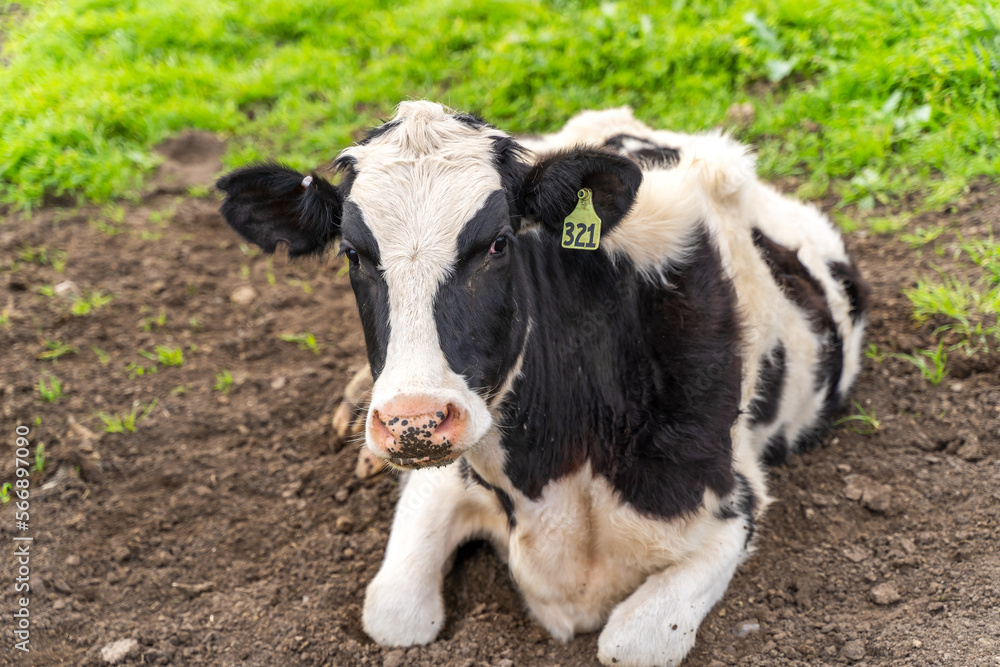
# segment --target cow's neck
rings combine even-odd
[[[724,273],[714,246],[704,237],[697,244],[686,267],[667,273],[669,284],[655,284],[640,278],[627,260],[612,262],[605,253],[561,249],[557,240],[540,233],[525,237],[519,249],[518,302],[531,322],[520,373],[497,411],[505,481],[530,499],[540,498],[547,483],[577,471],[589,460],[594,473],[605,477],[637,509],[653,516],[674,516],[698,508],[707,487],[721,495],[732,489],[730,428],[738,414],[741,376],[739,331],[733,290]]]

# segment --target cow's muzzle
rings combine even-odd
[[[368,422],[369,435],[374,443],[373,453],[396,467],[407,469],[445,465],[459,458],[468,420],[466,412],[452,403],[443,405],[429,397],[411,397],[397,397],[378,409],[371,410]]]

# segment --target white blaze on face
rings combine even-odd
[[[500,176],[491,163],[493,136],[504,136],[491,128],[473,128],[446,115],[442,106],[424,102],[401,103],[396,118],[401,123],[365,145],[344,151],[355,159],[357,175],[348,198],[359,207],[378,244],[383,274],[388,288],[390,332],[384,369],[374,386],[366,440],[372,452],[383,452],[372,439],[372,415],[390,405],[399,411],[409,397],[432,397],[441,407],[451,404],[469,421],[460,442],[451,443],[456,449],[469,447],[484,436],[493,423],[485,401],[469,389],[463,377],[451,369],[440,346],[434,314],[434,301],[439,285],[449,277],[455,264],[457,239],[466,222],[472,218],[490,194],[501,187]]]

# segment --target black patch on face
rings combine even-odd
[[[516,527],[517,523],[515,514],[514,503],[510,496],[502,489],[486,482],[475,470],[471,468],[467,460],[464,457],[460,462],[460,473],[463,479],[468,483],[475,483],[491,491],[495,494],[502,509],[506,515],[508,524],[508,530],[513,531]]]
[[[452,370],[465,378],[470,389],[479,393],[487,401],[498,392],[520,353],[527,321],[518,315],[518,306],[514,291],[513,274],[519,241],[511,232],[510,217],[505,192],[499,189],[487,197],[480,209],[466,224],[457,239],[458,259],[451,275],[439,287],[434,299],[434,314],[441,348]],[[502,253],[490,254],[490,246],[500,233],[508,236],[507,246]]]
[[[359,265],[351,267],[349,274],[363,328],[368,356],[373,378],[377,379],[384,369],[390,332],[388,288],[379,266],[381,261],[377,241],[366,223],[359,207],[353,201],[345,201],[342,231],[342,244],[352,246],[359,254]]]
[[[755,388],[756,395],[749,407],[751,425],[770,424],[777,418],[786,374],[786,353],[784,345],[779,341],[773,350],[763,357]]]
[[[819,282],[798,259],[797,252],[777,243],[765,235],[759,229],[753,228],[753,242],[768,266],[775,281],[792,301],[807,314],[814,333],[821,338],[822,348],[816,370],[816,390],[826,388],[827,396],[819,418],[828,419],[838,408],[842,399],[837,388],[843,369],[843,342],[828,305],[825,291]]]
[[[867,313],[870,307],[870,287],[861,275],[859,270],[854,263],[832,262],[830,268],[832,276],[842,284],[850,304],[850,313],[853,321],[857,324]]]
[[[628,157],[636,162],[645,169],[664,169],[676,166],[680,159],[680,153],[678,149],[656,145],[648,140],[624,134],[617,134],[605,140],[605,147]],[[636,143],[643,144],[640,148],[635,148]]]
[[[245,239],[258,246],[266,253],[274,253],[279,242],[287,244],[290,257],[320,253],[339,233],[343,200],[340,190],[316,173],[312,173],[312,183],[307,187],[303,187],[304,174],[277,163],[251,164],[234,171],[218,180],[216,187],[227,195],[220,210],[227,223]]]
[[[357,144],[362,146],[371,142],[394,129],[400,125],[402,121],[397,119],[385,123],[368,131],[367,135]]]
[[[501,408],[501,443],[507,454],[504,473],[529,498],[538,498],[549,482],[576,471],[589,460],[595,473],[606,478],[630,506],[651,517],[671,518],[699,508],[706,487],[725,497],[734,487],[730,430],[739,413],[741,375],[740,336],[734,289],[725,276],[717,251],[705,235],[697,241],[689,264],[669,273],[669,288],[640,279],[632,266],[621,260],[616,267],[604,253],[564,252],[558,246],[558,239],[542,233],[519,239],[518,299],[524,301],[534,327],[526,347],[523,372]]]
[[[530,168],[524,161],[527,151],[512,138],[504,136],[493,137],[493,152],[492,156],[493,164],[500,176],[502,187],[506,194],[510,216],[511,227],[516,231],[520,229],[522,212],[518,208],[519,197],[523,183]]]

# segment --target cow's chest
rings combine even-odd
[[[685,555],[676,547],[687,543],[682,537],[689,522],[680,520],[665,521],[644,517],[622,502],[609,484],[601,477],[592,475],[588,465],[582,471],[546,485],[541,497],[533,501],[523,497],[515,497],[515,527],[510,533],[506,544],[511,571],[532,612],[554,636],[567,639],[576,633],[595,630],[603,624],[613,607],[635,590],[649,574],[663,569]]]

